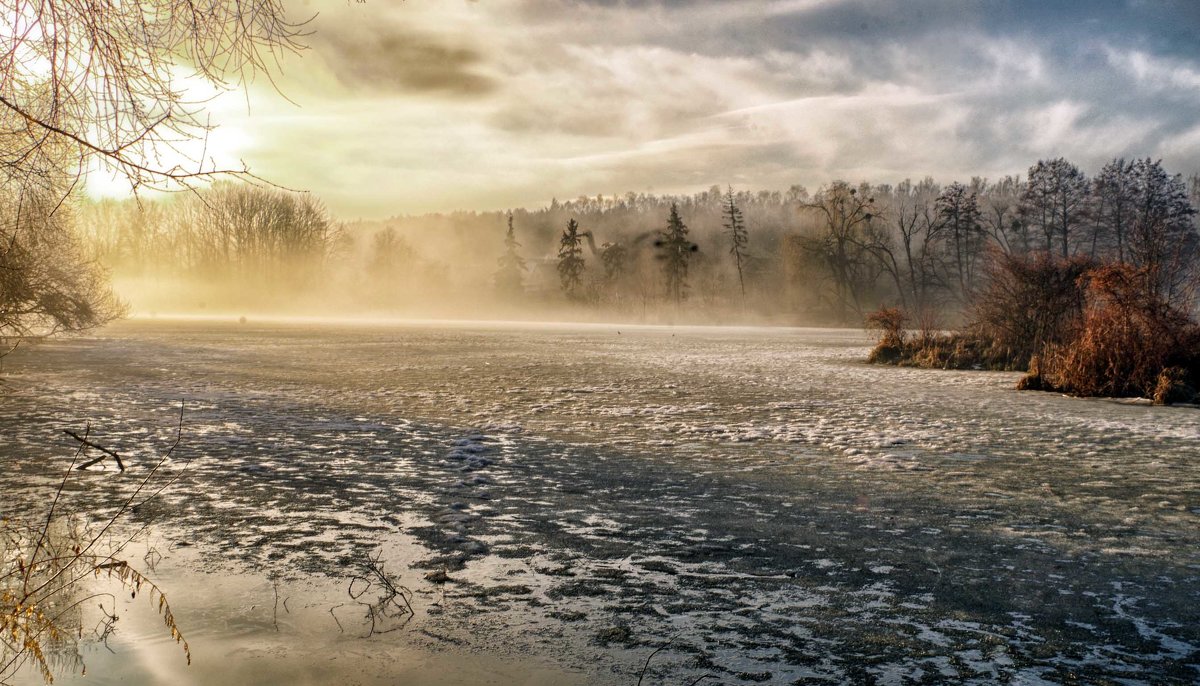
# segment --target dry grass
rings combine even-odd
[[[0,683],[6,683],[14,674],[30,666],[48,683],[52,683],[56,669],[83,667],[77,645],[84,637],[84,608],[105,600],[116,601],[112,593],[94,590],[88,581],[109,580],[127,594],[147,596],[173,639],[180,644],[189,665],[191,658],[189,646],[181,633],[163,590],[123,558],[123,553],[137,535],[117,536],[114,527],[126,514],[162,492],[178,475],[160,478],[160,471],[179,443],[178,431],[175,442],[137,482],[115,511],[95,523],[81,513],[70,511],[62,496],[73,469],[82,461],[89,444],[82,441],[59,485],[44,516],[33,519],[5,519],[0,522]],[[96,635],[106,637],[111,631],[113,615],[105,610]]]
[[[938,335],[925,326],[915,336],[903,328],[908,318],[897,308],[886,308],[867,316],[867,327],[881,332],[879,341],[868,357],[868,362],[945,369],[1028,370],[1017,387],[1024,390],[1045,390],[1092,397],[1147,397],[1160,404],[1200,402],[1200,327],[1184,310],[1165,301],[1155,286],[1157,280],[1152,271],[1118,263],[1097,265],[1082,259],[1060,259],[1038,255],[1021,257],[998,256],[991,269],[991,280],[974,305],[974,319],[963,331]]]
[[[1153,398],[1158,403],[1194,402],[1200,381],[1200,328],[1187,314],[1163,302],[1148,285],[1153,277],[1145,271],[1118,264],[1103,266],[1090,271],[1082,278],[1087,304],[1082,314],[1073,324],[1072,333],[1065,342],[1046,347],[1024,383],[1025,387],[1056,391],[1082,396]]]

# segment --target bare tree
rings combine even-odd
[[[133,187],[179,187],[223,173],[247,174],[245,168],[223,169],[188,148],[192,142],[205,140],[212,126],[204,114],[204,99],[190,94],[185,84],[197,78],[217,90],[244,83],[255,73],[267,74],[285,53],[300,50],[305,23],[287,20],[281,0],[6,0],[0,3],[0,167],[12,178],[53,175],[70,187],[94,159],[129,181]]]
[[[887,220],[893,232],[871,232],[875,237],[868,245],[883,268],[891,277],[902,305],[912,313],[924,313],[931,305],[936,290],[944,288],[945,283],[938,254],[941,242],[942,224],[935,208],[935,199],[941,188],[929,177],[915,184],[907,179],[893,187],[881,187],[876,190],[875,195],[886,199],[886,206],[878,209],[879,217]]]
[[[1200,256],[1200,240],[1194,222],[1196,211],[1189,202],[1185,185],[1181,176],[1172,176],[1164,170],[1160,162],[1147,158],[1134,161],[1130,171],[1135,191],[1130,230],[1127,260],[1142,271],[1149,280],[1145,287],[1147,292],[1169,305],[1179,305],[1181,300],[1189,298],[1195,285],[1197,261]]]
[[[1087,177],[1074,165],[1062,158],[1051,160],[1040,160],[1029,169],[1027,182],[1021,195],[1021,214],[1024,221],[1031,227],[1042,231],[1046,252],[1052,252],[1057,248],[1064,258],[1069,257],[1076,238],[1076,230],[1084,225],[1089,197],[1089,183]]]
[[[849,309],[853,309],[858,316],[862,316],[865,297],[879,275],[880,269],[868,246],[877,241],[870,235],[876,229],[871,225],[877,214],[873,196],[865,192],[869,188],[856,189],[843,181],[836,181],[818,192],[811,202],[803,203],[802,208],[818,215],[823,225],[821,233],[807,242],[806,248],[828,270],[834,285],[835,304],[842,322],[848,321]]]
[[[221,182],[201,191],[178,207],[174,231],[184,242],[179,262],[181,269],[206,276],[235,276],[271,280],[286,274],[290,277],[306,275],[321,265],[333,236],[332,225],[321,202],[312,195],[237,183]]]
[[[983,229],[1005,253],[1023,253],[1031,248],[1028,232],[1028,224],[1020,220],[1020,201],[1025,185],[1018,176],[1009,175],[990,183],[985,179],[973,180],[973,186],[979,189],[982,221]]]
[[[1094,222],[1092,249],[1093,256],[1107,249],[1115,249],[1117,259],[1124,262],[1127,257],[1130,227],[1134,213],[1137,191],[1133,170],[1134,164],[1123,159],[1115,159],[1105,166],[1095,178],[1092,189],[1093,196]]]
[[[745,286],[743,268],[743,260],[748,242],[748,234],[741,209],[736,204],[734,195],[730,186],[725,197],[723,212],[725,219],[724,228],[730,242],[730,254],[734,257],[743,304],[745,303]]]
[[[57,207],[59,202],[52,194],[36,189],[3,187],[0,191],[0,357],[24,340],[66,332],[76,332],[101,325],[123,314],[123,307],[108,286],[105,272],[94,262],[84,257],[72,229],[68,210]]]
[[[963,299],[969,299],[974,292],[976,264],[982,253],[986,237],[982,229],[976,193],[967,189],[963,184],[955,182],[946,187],[936,200],[936,211],[946,236],[947,250],[957,284],[957,292]]]

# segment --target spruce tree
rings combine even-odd
[[[656,245],[662,249],[663,265],[667,295],[677,303],[681,303],[686,296],[688,266],[691,254],[698,247],[687,239],[688,229],[679,215],[676,203],[672,203],[667,228],[661,233]]]
[[[578,223],[571,218],[562,234],[558,254],[558,270],[563,291],[570,300],[581,300],[582,276],[585,265],[581,243],[582,238],[578,230]]]
[[[522,245],[516,240],[513,222],[513,216],[510,212],[507,216],[507,231],[504,242],[505,252],[498,260],[499,268],[495,275],[495,282],[498,291],[507,294],[518,294],[523,293],[522,276],[526,269],[526,262],[517,251]]]

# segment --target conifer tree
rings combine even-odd
[[[498,260],[498,269],[495,275],[495,282],[497,290],[506,294],[518,294],[523,292],[522,276],[526,270],[526,262],[517,251],[522,245],[515,239],[515,231],[513,223],[513,216],[510,212],[507,216],[507,230],[504,242],[505,252]]]
[[[656,245],[662,249],[663,265],[667,295],[678,304],[686,297],[688,264],[692,252],[696,251],[697,246],[688,240],[688,229],[679,215],[676,203],[672,203],[667,228],[661,233]]]
[[[558,270],[563,291],[570,300],[581,300],[582,276],[585,265],[581,243],[582,239],[576,220],[571,219],[562,234],[558,254]]]

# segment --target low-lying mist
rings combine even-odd
[[[689,323],[789,323],[829,321],[814,285],[803,283],[797,261],[803,256],[793,233],[801,220],[799,203],[808,198],[804,191],[731,195],[749,226],[750,243],[741,253],[741,280],[725,234],[722,205],[731,197],[717,188],[689,197],[627,196],[584,198],[535,210],[504,212],[464,212],[351,222],[335,222],[314,197],[243,185],[219,184],[194,196],[177,196],[161,201],[102,201],[83,204],[77,221],[87,251],[110,272],[114,286],[134,315],[187,314],[507,319]],[[686,226],[686,265],[675,267],[684,282],[678,301],[667,290],[669,261],[663,238],[671,205],[676,204]],[[566,284],[560,267],[564,228],[572,218],[578,222],[572,250],[579,267],[575,283]]]
[[[1064,159],[1035,163],[1025,180],[1015,176],[941,185],[931,179],[887,185],[829,183],[812,196],[800,185],[785,191],[749,192],[717,187],[689,196],[626,195],[585,197],[536,209],[404,216],[374,221],[336,222],[315,196],[228,182],[160,201],[82,202],[76,218],[84,250],[105,268],[133,314],[193,314],[553,320],[715,324],[860,325],[866,313],[882,306],[899,306],[929,329],[959,324],[987,283],[989,268],[1001,256],[1038,254],[1117,262],[1154,270],[1172,289],[1172,304],[1188,309],[1200,274],[1200,242],[1194,222],[1200,179],[1167,174],[1159,162],[1114,160],[1092,179]]]

